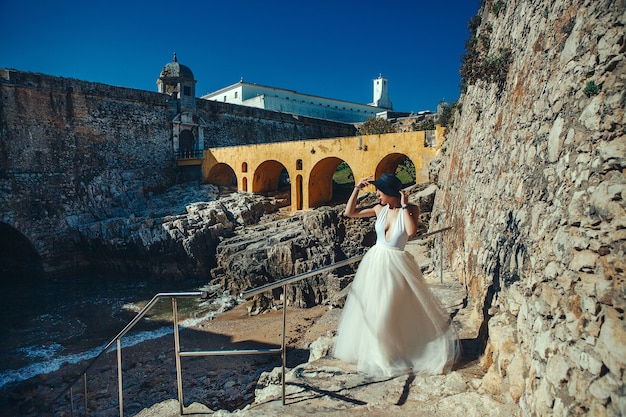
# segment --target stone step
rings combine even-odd
[[[257,385],[255,402],[240,410],[231,411],[221,410],[211,410],[203,405],[196,403],[185,407],[185,414],[216,417],[236,416],[245,417],[276,417],[322,415],[333,416],[440,417],[460,416],[469,417],[510,417],[520,415],[519,407],[511,401],[491,394],[482,389],[482,370],[475,364],[440,375],[403,375],[395,377],[369,377],[357,372],[354,366],[330,357],[324,357],[288,370],[286,376],[286,402],[282,405],[282,388],[279,368],[262,375]],[[139,413],[134,417],[173,417],[179,415],[178,401],[169,399]]]

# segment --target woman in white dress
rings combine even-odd
[[[333,355],[339,359],[356,364],[358,371],[373,376],[391,376],[409,372],[440,373],[456,359],[459,347],[457,335],[437,300],[424,282],[420,269],[412,255],[404,251],[407,240],[417,232],[419,207],[408,204],[408,197],[401,190],[402,183],[395,175],[383,174],[378,180],[372,181],[372,177],[361,179],[355,187],[347,203],[345,215],[349,217],[366,217],[377,216],[375,227],[377,238],[376,244],[368,251],[361,261],[354,279],[340,319]],[[379,203],[372,207],[357,208],[358,191],[370,184],[375,185]]]

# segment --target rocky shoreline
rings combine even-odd
[[[516,407],[497,393],[479,390],[484,372],[470,343],[475,332],[467,318],[455,320],[460,336],[465,338],[463,356],[452,373],[442,376],[403,378],[375,381],[357,373],[347,365],[326,356],[332,347],[333,339],[341,309],[330,305],[319,305],[309,308],[287,307],[287,367],[288,394],[291,403],[303,403],[297,407],[290,406],[288,414],[280,405],[280,359],[279,355],[229,356],[182,358],[184,401],[186,412],[200,412],[207,416],[249,415],[302,415],[296,409],[318,407],[329,414],[363,410],[365,401],[342,401],[332,396],[332,382],[345,384],[347,397],[384,397],[383,392],[399,390],[398,396],[416,389],[409,386],[419,385],[421,390],[453,390],[457,395],[468,396],[464,401],[485,415],[509,417]],[[172,334],[122,349],[124,415],[163,417],[178,415],[174,346]],[[255,349],[279,346],[281,338],[282,310],[268,309],[256,315],[250,315],[251,303],[241,302],[229,310],[180,331],[181,350]],[[86,363],[65,366],[54,373],[39,376],[10,388],[8,403],[0,409],[0,416],[47,417],[70,417],[73,405],[75,415],[84,415],[83,381],[79,375]],[[104,355],[88,372],[88,415],[101,417],[119,414],[116,365],[116,354],[114,350]],[[464,288],[452,277],[448,276],[442,285],[428,257],[428,242],[414,241],[407,246],[427,273],[429,285],[452,315],[457,315],[465,297]],[[72,402],[64,394],[51,408],[47,405],[75,379]],[[407,406],[395,406],[395,415],[426,415],[413,413],[409,407],[411,396],[407,394]],[[317,385],[329,393],[314,395]],[[374,408],[386,407],[382,402]]]
[[[276,355],[248,355],[205,358],[183,358],[182,363],[185,400],[204,402],[207,406],[233,410],[253,401],[256,382],[263,371],[269,371],[280,364],[280,357]],[[125,415],[132,415],[157,402],[177,397],[173,333],[122,349],[123,389]],[[180,337],[182,350],[260,349],[279,346],[280,340],[282,312],[272,311],[256,316],[249,316],[245,302],[215,318],[181,330]],[[67,364],[57,371],[2,388],[7,399],[0,409],[0,416],[71,416],[72,400],[75,413],[84,414],[84,383],[81,374],[89,362],[85,361],[77,364]],[[117,415],[119,411],[116,354],[115,349],[101,356],[87,372],[88,406],[90,416],[103,416]],[[329,309],[326,305],[308,309],[288,309],[289,319],[287,335],[290,348],[288,358],[291,367],[308,360],[308,352],[301,347],[311,343],[305,331]],[[66,390],[73,381],[78,381],[72,386],[73,396],[71,402],[68,394],[64,394],[51,406],[52,401]]]
[[[201,265],[199,253],[211,253],[208,246],[213,246],[216,259],[209,284],[232,294],[266,283],[268,278],[278,279],[317,268],[362,253],[372,242],[372,228],[368,221],[342,218],[342,205],[293,214],[280,212],[285,201],[279,196],[266,197],[241,193],[233,193],[209,202],[186,202],[184,213],[150,221],[137,217],[115,219],[115,228],[109,220],[81,231],[94,247],[104,245],[112,248],[120,242],[115,236],[126,236],[125,248],[142,243],[145,252],[164,239],[156,230],[166,230],[172,245],[182,247],[191,264]],[[258,356],[211,357],[209,366],[205,358],[183,358],[188,369],[183,369],[185,397],[218,409],[234,410],[253,402],[256,384],[262,373],[270,371],[280,362],[278,356]],[[181,331],[182,349],[213,350],[234,343],[237,349],[261,348],[280,344],[278,325],[281,293],[273,292],[245,302],[209,321]],[[328,309],[342,306],[351,275],[349,269],[335,273],[323,274],[290,286],[287,293],[289,316],[288,343],[291,349],[288,359],[290,368],[308,362],[308,346],[317,338],[333,331],[335,322],[323,327],[323,332],[310,333],[310,329]],[[123,349],[123,381],[126,413],[135,413],[161,400],[177,397],[172,334]],[[6,401],[0,404],[0,416],[66,416],[72,405],[77,409],[84,409],[82,372],[87,362],[67,364],[57,371],[4,387]],[[89,372],[87,384],[89,416],[110,415],[118,412],[116,361],[114,351],[104,355]],[[435,192],[434,187],[414,186],[409,189],[412,201],[421,205],[423,222],[427,223]],[[167,205],[167,201],[190,201],[175,197],[191,192],[196,198],[214,190],[201,185],[198,190],[183,187],[164,194],[148,205],[154,207]],[[50,403],[75,380],[74,396],[62,395],[51,408]],[[111,268],[114,257],[102,256],[102,262]],[[362,203],[367,204],[374,196],[365,194]],[[138,229],[130,224],[142,224]],[[152,215],[163,213],[161,208]]]

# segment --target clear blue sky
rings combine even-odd
[[[389,80],[390,97],[396,111],[435,110],[441,100],[455,102],[460,96],[460,61],[469,35],[468,22],[479,10],[480,0],[421,1],[417,0],[362,1],[318,0],[308,2],[293,0],[192,0],[185,1],[141,0],[79,1],[75,0],[0,0],[0,67],[11,68],[156,92],[156,81],[164,65],[171,61],[176,51],[179,63],[189,67],[195,75],[197,97],[237,82],[242,78],[247,82],[294,90],[303,93],[366,104],[372,101],[372,81],[381,74]]]

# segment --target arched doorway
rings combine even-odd
[[[263,193],[267,192],[278,191],[281,183],[290,181],[286,169],[283,164],[275,160],[269,160],[260,164],[254,173],[252,184],[252,192]],[[283,177],[281,181],[281,176]]]
[[[184,130],[180,133],[179,142],[179,158],[193,158],[195,155],[195,139],[193,133],[189,129]]]
[[[43,269],[41,258],[29,240],[20,232],[8,224],[0,222],[0,276],[5,277],[9,276],[16,277],[35,275],[42,275]]]

